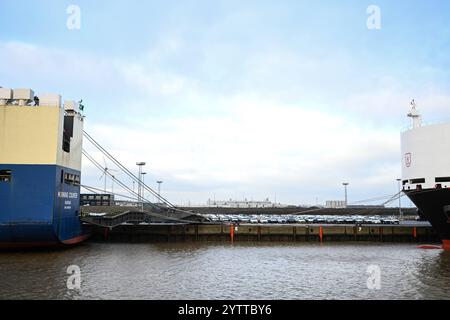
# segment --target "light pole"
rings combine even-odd
[[[399,179],[401,178],[397,179],[398,185],[398,190],[399,206],[399,218],[401,221],[402,217],[401,200],[401,179]]]
[[[104,171],[104,194],[107,194],[107,170],[109,169],[105,168]]]
[[[158,187],[158,197],[160,197],[161,183],[162,185],[163,181],[157,181]],[[160,201],[158,198],[158,203]]]
[[[143,172],[141,173],[142,177],[142,185],[144,185],[145,185],[145,176],[147,173],[145,172]],[[141,192],[141,196],[144,200],[145,198],[145,188],[142,186]]]
[[[347,186],[350,184],[347,182],[343,182],[345,183],[342,183],[344,187],[345,191],[345,207],[347,207],[348,203],[347,190]]]
[[[143,205],[141,197],[142,184],[141,186],[142,180],[142,167],[146,165],[146,163],[144,162],[138,162],[135,164],[139,167],[138,178],[138,203],[139,203],[141,207],[141,211],[143,211]]]
[[[113,197],[114,194],[114,182],[115,176],[113,175],[111,175],[112,179],[111,180],[111,193]]]
[[[141,191],[141,201],[142,199],[141,206],[141,211],[143,211],[143,205],[145,198],[145,188],[142,186]],[[142,185],[144,185],[145,185],[144,179],[146,174],[147,174],[146,172],[142,172]]]

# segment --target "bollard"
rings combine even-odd
[[[323,243],[323,228],[324,227],[320,226],[319,233],[320,242]]]
[[[450,240],[443,240],[442,250],[443,249],[447,251],[450,251]]]
[[[235,242],[234,241],[234,226],[232,223],[230,226],[230,235],[231,243]]]

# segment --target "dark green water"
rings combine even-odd
[[[439,250],[421,250],[410,244],[389,245],[385,244],[357,244],[353,243],[333,244],[282,244],[240,243],[236,245],[209,243],[123,244],[86,243],[80,246],[66,250],[31,252],[0,252],[0,298],[5,299],[450,299],[450,253]],[[67,268],[70,264],[79,266],[81,273],[81,288],[72,290],[67,289]],[[371,264],[380,270],[380,289],[369,289],[367,283],[369,277],[368,268]]]

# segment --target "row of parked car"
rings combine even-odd
[[[232,215],[218,214],[207,214],[206,217],[212,222],[223,222],[242,223],[265,224],[340,224],[399,224],[399,220],[394,217],[368,216],[347,216],[325,215],[240,215],[236,214]]]

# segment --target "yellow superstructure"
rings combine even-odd
[[[78,111],[78,104],[72,101],[66,101],[62,107],[60,95],[45,95],[41,97],[41,105],[37,100],[33,103],[30,99],[34,94],[32,90],[20,89],[12,91],[20,98],[25,98],[24,100],[18,99],[12,99],[11,89],[0,88],[0,164],[33,165],[56,165],[81,171],[82,144],[84,117]]]
[[[63,126],[64,112],[60,107],[45,107],[15,106],[9,105],[0,107],[0,163],[7,164],[57,164],[59,137]]]

